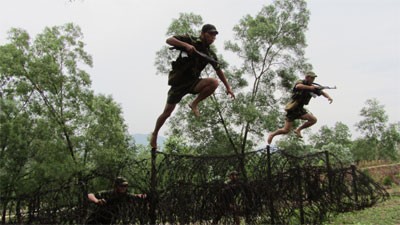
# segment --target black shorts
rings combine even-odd
[[[172,85],[168,92],[168,96],[167,101],[168,104],[176,104],[180,102],[183,97],[187,94],[197,94],[194,90],[194,89],[196,86],[201,80],[201,78],[199,78],[192,81],[182,84],[173,86]]]
[[[296,107],[295,109],[287,111],[286,117],[287,121],[292,122],[296,119],[300,119],[301,117],[302,116],[310,112],[307,111],[307,110],[302,107]]]

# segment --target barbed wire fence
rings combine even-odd
[[[353,166],[345,166],[333,155],[327,151],[300,156],[294,156],[283,150],[268,148],[237,155],[205,156],[170,154],[153,150],[150,159],[140,161],[126,162],[132,172],[129,178],[133,180],[134,188],[148,194],[148,198],[119,209],[118,224],[234,224],[238,218],[249,224],[319,224],[331,214],[361,209],[387,199],[389,195],[384,188]],[[80,175],[78,179],[71,179],[62,184],[44,185],[42,189],[23,195],[16,195],[11,198],[1,198],[2,224],[24,223],[39,224],[69,224],[84,223],[86,217],[95,207],[86,200],[89,187],[87,186],[92,180],[105,175],[94,172],[85,176]],[[238,171],[239,178],[238,182],[228,182],[228,174],[233,171]],[[58,188],[45,189],[50,187]]]

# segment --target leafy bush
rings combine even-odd
[[[391,186],[393,182],[392,178],[389,176],[385,176],[383,180],[383,185],[387,186]]]

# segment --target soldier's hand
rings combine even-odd
[[[230,88],[226,90],[226,94],[228,94],[234,99],[235,99],[235,95],[231,89]]]
[[[190,54],[191,54],[196,51],[196,49],[193,45],[187,44],[185,47],[187,53]]]
[[[322,90],[322,87],[317,85],[312,85],[313,89],[311,90],[315,91]]]
[[[96,204],[101,205],[105,205],[106,204],[106,200],[102,199],[99,199],[96,203]]]
[[[136,194],[135,196],[139,198],[142,198],[143,199],[147,197],[147,195],[145,194]]]

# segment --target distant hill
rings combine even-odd
[[[149,142],[148,137],[149,139],[149,134],[134,134],[132,135],[134,139],[136,144],[140,144],[145,146],[149,145]],[[158,136],[158,146],[163,146],[163,144],[166,139],[166,137],[160,136]]]

